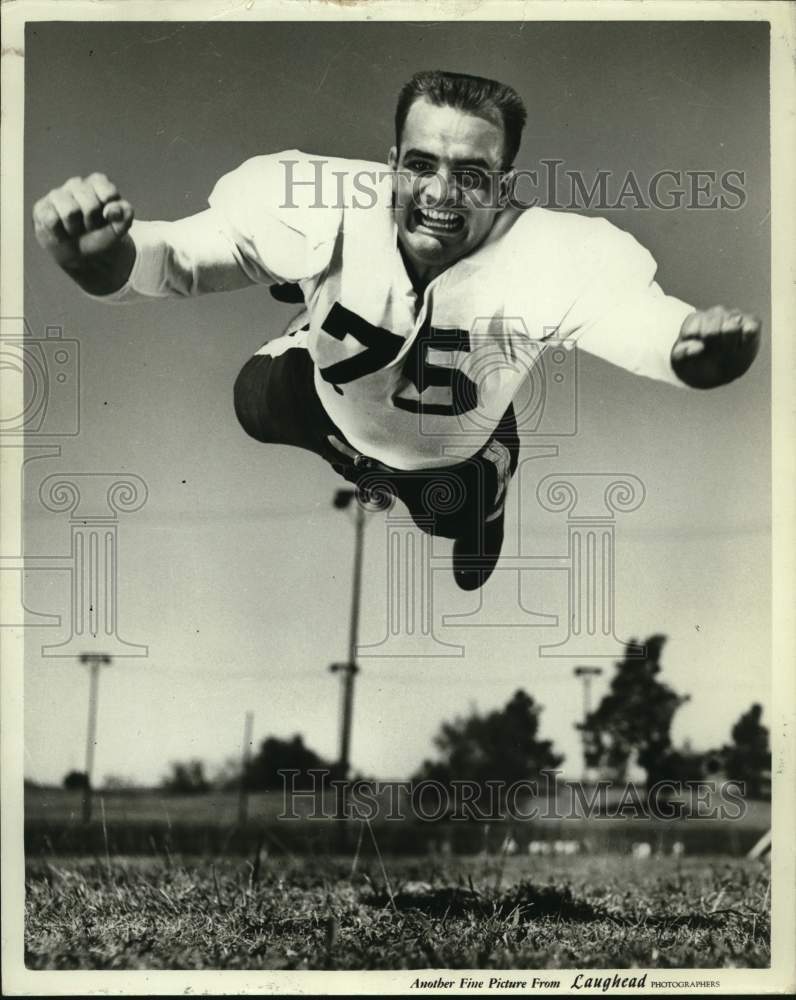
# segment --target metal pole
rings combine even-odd
[[[242,746],[241,771],[239,787],[238,820],[239,825],[244,826],[248,819],[248,794],[246,784],[246,776],[250,759],[253,725],[253,712],[249,711],[245,716],[243,741]]]
[[[343,700],[340,751],[340,766],[342,778],[347,779],[350,766],[350,748],[352,724],[354,684],[354,678],[358,670],[356,663],[361,596],[361,586],[365,513],[362,507],[357,503],[355,507],[356,514],[355,525],[355,548],[352,589],[352,599],[349,636],[349,656],[343,674]]]
[[[583,722],[584,728],[591,711],[591,687],[593,678],[602,674],[602,668],[598,667],[584,666],[579,666],[574,668],[574,672],[575,676],[580,678],[583,683]],[[586,780],[588,776],[587,751],[587,738],[585,728],[582,731],[583,757],[582,780]]]
[[[82,654],[79,662],[90,665],[90,679],[87,733],[85,760],[85,768],[86,784],[83,796],[82,809],[83,823],[89,823],[91,819],[93,791],[92,786],[92,776],[94,764],[98,708],[98,689],[100,666],[109,665],[111,661],[110,656],[103,654]]]
[[[352,664],[356,662],[360,609],[363,543],[365,520],[365,513],[360,504],[356,502],[355,531],[355,552],[352,591],[352,603],[350,623],[349,648],[348,662]]]

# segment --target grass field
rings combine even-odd
[[[723,858],[655,858],[640,862],[621,855],[544,859],[509,857],[425,859],[301,859],[279,856],[210,862],[165,856],[155,858],[90,860],[34,859],[28,865],[26,909],[26,964],[33,969],[201,969],[592,968],[765,967],[769,961],[769,868],[765,862]]]

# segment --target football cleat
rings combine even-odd
[[[503,543],[505,514],[503,510],[499,515],[490,521],[482,522],[475,526],[471,532],[455,540],[453,548],[453,572],[456,583],[462,590],[473,591],[484,585],[491,575],[498,561]]]

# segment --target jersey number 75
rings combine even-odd
[[[453,354],[470,350],[469,332],[463,329],[434,327],[428,315],[404,360],[402,372],[408,384],[391,397],[395,407],[413,413],[458,416],[476,408],[478,404],[478,386],[453,364],[436,364],[429,358],[431,353]],[[366,348],[353,356],[319,370],[322,378],[333,385],[341,385],[379,371],[396,358],[404,343],[403,338],[384,329],[374,326],[336,301],[322,324],[323,331],[341,342],[348,333]]]

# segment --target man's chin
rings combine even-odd
[[[430,263],[448,259],[457,256],[457,246],[459,241],[452,241],[443,236],[439,236],[419,229],[404,234],[404,241],[406,246],[414,256]]]

